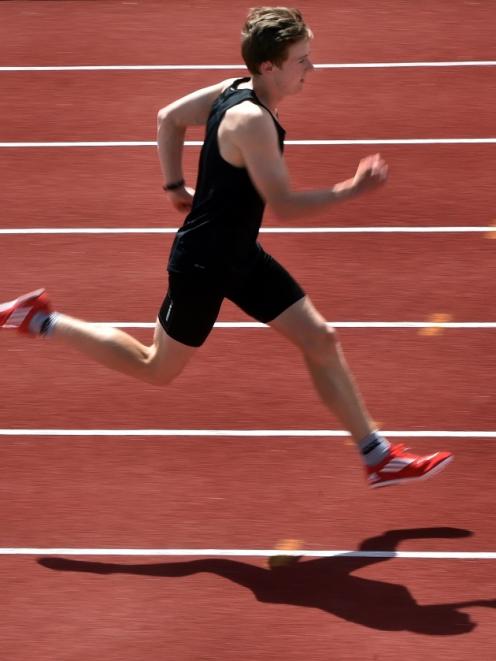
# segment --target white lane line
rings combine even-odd
[[[327,322],[328,326],[336,328],[361,329],[419,329],[428,328],[472,330],[491,330],[496,328],[496,322],[432,322],[428,321],[422,322],[370,322],[350,321],[338,322]],[[256,329],[269,328],[269,326],[260,322],[250,321],[244,322],[216,322],[213,328],[228,329]],[[142,329],[150,329],[155,328],[155,322],[94,322],[98,326],[111,326],[115,328]]]
[[[60,436],[81,437],[131,437],[135,436],[144,437],[219,437],[254,438],[297,438],[304,437],[343,438],[351,436],[348,432],[343,430],[313,430],[278,429],[264,430],[256,429],[250,430],[230,429],[125,429],[38,429],[4,428],[0,430],[0,436],[23,436],[56,437]],[[381,431],[385,436],[401,438],[430,438],[465,439],[469,438],[486,439],[496,439],[496,431],[483,431],[405,430],[403,431]]]
[[[300,556],[320,558],[330,557],[383,558],[417,559],[496,560],[496,552],[464,551],[419,551],[415,552],[405,551],[379,551],[321,550],[303,549],[299,550],[257,549],[193,549],[189,548],[179,549],[96,548],[71,548],[2,547],[0,551],[0,555],[45,556],[94,556],[169,557],[173,556],[200,557],[212,556],[235,557],[258,557],[289,556],[296,557]]]
[[[386,234],[391,233],[408,234],[417,233],[421,234],[444,233],[496,233],[496,226],[392,226],[370,227],[262,227],[259,232],[269,234]],[[125,234],[175,234],[179,228],[175,227],[166,228],[158,227],[86,227],[62,228],[58,227],[46,228],[32,227],[34,228],[0,228],[0,235],[72,235]]]
[[[163,65],[76,65],[54,66],[0,66],[0,72],[17,72],[84,71],[186,71],[222,70],[247,71],[244,64],[201,64]],[[365,69],[388,68],[414,68],[447,67],[479,67],[496,66],[496,60],[470,60],[468,61],[432,61],[398,62],[354,63],[318,63],[313,66],[317,69]]]
[[[383,329],[387,330],[404,329],[425,329],[427,328],[451,330],[492,330],[496,329],[496,321],[492,322],[444,322],[424,321],[420,322],[416,321],[407,322],[393,321],[389,322],[379,321],[330,321],[326,323],[329,327],[345,329]],[[266,329],[271,327],[261,322],[251,321],[243,321],[227,322],[214,322],[214,328],[219,329]],[[154,329],[156,326],[156,322],[92,322],[94,326],[103,327],[109,327],[125,329]]]
[[[328,139],[318,140],[285,140],[285,146],[334,146],[359,145],[452,145],[465,144],[469,145],[480,144],[496,144],[496,136],[487,138],[430,138],[408,139],[340,139],[332,140]],[[96,148],[119,147],[157,147],[157,141],[54,141],[32,142],[0,142],[0,148],[16,149],[21,148]],[[204,141],[185,141],[184,146],[189,147],[201,147]]]

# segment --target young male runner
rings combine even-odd
[[[391,445],[374,427],[349,370],[336,335],[292,276],[256,242],[266,203],[281,218],[305,217],[334,203],[380,186],[387,178],[387,166],[378,154],[362,159],[353,177],[326,189],[300,192],[292,190],[282,153],[285,133],[278,119],[277,107],[286,96],[299,92],[313,66],[310,59],[311,32],[297,9],[261,7],[251,10],[242,33],[242,53],[251,77],[229,80],[195,92],[163,108],[158,115],[158,151],[165,182],[164,186],[175,209],[189,212],[174,241],[169,260],[169,289],[158,315],[153,344],[147,347],[126,333],[110,327],[104,328],[52,311],[46,292],[42,289],[0,306],[0,326],[18,329],[21,333],[50,336],[62,341],[108,367],[153,384],[165,385],[178,375],[210,333],[224,298],[230,299],[252,317],[271,326],[301,349],[318,394],[355,440],[363,458],[369,484],[374,487],[428,478],[443,469],[453,457],[449,452],[436,452],[424,457],[411,454],[401,445]],[[196,193],[185,186],[182,167],[182,153],[186,127],[206,124],[206,135],[200,158]]]

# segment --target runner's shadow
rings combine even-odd
[[[417,603],[407,588],[403,585],[368,579],[352,575],[356,570],[385,561],[389,558],[342,556],[303,561],[271,570],[229,559],[217,558],[154,564],[126,564],[91,562],[49,557],[37,560],[40,565],[54,570],[87,572],[103,574],[119,573],[163,577],[180,577],[202,572],[213,573],[249,589],[260,602],[287,604],[323,610],[343,619],[374,629],[390,631],[408,631],[432,635],[452,635],[468,633],[476,627],[468,615],[458,609],[476,606],[496,607],[496,600],[479,600],[423,606]],[[400,542],[408,539],[457,538],[471,536],[471,531],[446,527],[436,528],[393,530],[363,541],[359,551],[395,551]],[[432,584],[433,591],[442,593],[441,578],[439,584]]]

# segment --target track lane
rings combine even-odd
[[[438,69],[317,70],[309,75],[303,92],[286,99],[279,110],[281,121],[291,139],[411,138],[495,137],[492,112],[494,67],[481,67],[468,70],[462,68]],[[237,75],[229,72],[207,71],[142,72],[24,72],[3,74],[4,95],[0,101],[1,132],[0,141],[123,140],[154,140],[156,131],[156,114],[160,107],[194,90]],[[201,137],[202,132],[194,131],[192,135]]]
[[[490,225],[495,221],[496,195],[493,184],[494,145],[402,146],[287,147],[285,155],[295,189],[308,189],[329,186],[352,175],[361,157],[378,149],[390,165],[390,176],[386,186],[379,191],[305,218],[288,221],[276,220],[268,211],[264,226],[374,226]],[[155,148],[0,150],[4,184],[0,193],[2,211],[1,228],[32,227],[178,227],[183,218],[171,208],[161,189],[162,177]],[[184,152],[184,171],[188,183],[194,187],[199,149],[191,146]]]
[[[380,235],[290,235],[268,234],[262,236],[262,244],[297,278],[326,318],[336,321],[427,321],[431,314],[440,313],[452,315],[454,321],[496,321],[495,312],[488,303],[493,297],[495,240],[479,234],[418,235],[414,234]],[[51,293],[55,307],[61,311],[93,321],[106,322],[153,322],[167,288],[166,262],[173,235],[27,236],[3,235],[0,240],[4,250],[0,300],[6,300],[44,285]],[[248,318],[231,304],[226,305],[219,319],[233,321]]]
[[[246,4],[231,4],[227,11],[225,0],[191,0],[186,13],[180,1],[135,3],[105,0],[97,3],[71,2],[70,8],[55,1],[45,1],[30,7],[16,2],[2,2],[0,8],[3,50],[0,54],[0,64],[51,65],[73,63],[97,64],[148,63],[240,63],[238,36],[248,8]],[[495,19],[495,7],[489,4],[469,4],[463,0],[454,0],[447,5],[443,0],[423,0],[416,5],[414,18],[410,6],[383,0],[377,0],[373,6],[360,0],[350,0],[345,7],[327,7],[310,0],[300,0],[298,6],[317,35],[313,45],[316,61],[344,62],[460,59],[461,47],[465,59],[489,59],[494,53],[493,27]],[[205,26],[221,26],[221,38],[205,33]]]
[[[496,476],[494,463],[487,460],[495,443],[481,440],[464,443],[444,441],[441,446],[455,452],[455,461],[442,474],[422,484],[371,490],[367,487],[361,461],[356,449],[342,441],[317,439],[278,439],[245,441],[222,439],[153,439],[135,438],[96,440],[84,439],[23,439],[3,437],[0,452],[5,473],[1,488],[4,511],[2,519],[2,547],[149,548],[183,548],[271,549],[282,539],[298,539],[304,549],[357,549],[364,540],[391,530],[420,529],[444,526],[469,531],[471,536],[453,537],[444,534],[400,533],[399,551],[484,551],[495,547],[495,520],[490,491],[479,486],[492,484]],[[424,454],[441,445],[434,439],[416,439],[413,448]],[[388,537],[374,546],[379,551],[395,549]]]
[[[130,661],[145,654],[151,659],[160,659],[165,648],[173,658],[214,660],[226,651],[240,660],[283,658],[298,661],[312,654],[312,659],[327,661],[330,653],[339,661],[378,657],[392,661],[400,655],[416,661],[431,653],[441,660],[462,661],[472,655],[475,645],[481,654],[491,655],[491,628],[494,614],[491,608],[482,606],[456,609],[450,607],[426,608],[434,605],[493,599],[494,595],[485,578],[490,568],[486,563],[423,563],[403,561],[390,561],[358,576],[348,576],[342,565],[298,567],[296,571],[306,570],[306,581],[292,573],[291,590],[281,588],[278,577],[259,574],[254,563],[248,561],[233,569],[230,576],[221,576],[222,568],[214,564],[177,566],[172,563],[146,564],[156,576],[121,574],[101,575],[86,573],[52,571],[23,559],[14,559],[3,564],[2,576],[10,606],[0,625],[6,658],[13,659],[27,653],[43,661],[82,660],[95,648],[110,661]],[[457,580],[446,582],[446,574]],[[211,571],[196,573],[201,567]]]
[[[343,428],[320,402],[314,392],[302,361],[296,350],[268,330],[214,330],[213,334],[178,379],[166,388],[155,388],[109,371],[71,350],[46,342],[35,343],[16,337],[2,339],[2,350],[5,357],[1,381],[3,405],[0,414],[0,428],[151,429],[336,429]],[[372,415],[384,430],[490,430],[494,428],[494,331],[450,331],[439,337],[421,338],[414,331],[342,330],[340,336],[349,362]],[[138,332],[137,337],[150,342],[152,333]],[[235,445],[251,444],[251,439],[236,439]],[[472,443],[468,440],[456,442],[462,445]],[[211,439],[201,439],[207,446]]]

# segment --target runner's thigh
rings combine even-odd
[[[226,297],[234,303],[250,316],[263,323],[269,323],[296,302],[304,297],[305,293],[301,287],[285,268],[266,252],[262,251],[251,273],[240,282],[236,281],[226,289]]]
[[[158,317],[161,325],[169,337],[183,344],[194,347],[200,347],[208,336],[217,318],[223,299],[223,293],[218,281],[204,273],[169,273],[169,289],[160,309]]]

